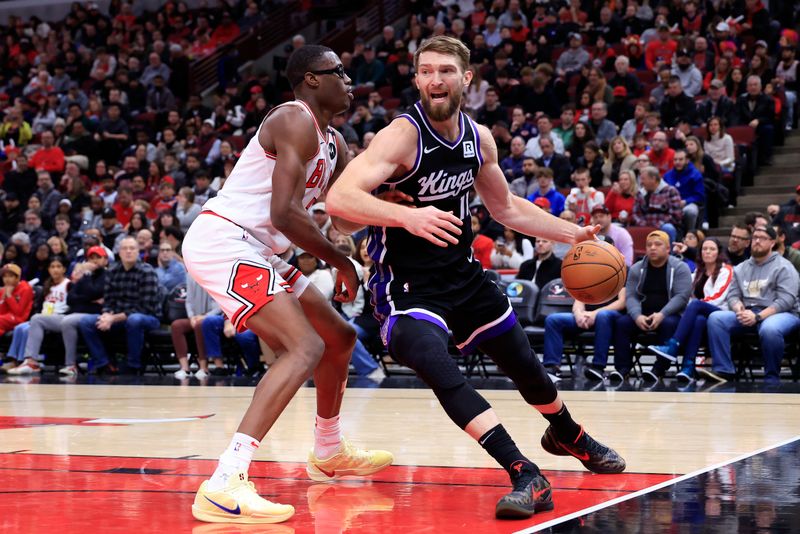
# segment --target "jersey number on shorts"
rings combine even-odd
[[[312,175],[308,179],[306,183],[306,188],[308,189],[316,187],[320,182],[324,174],[325,168],[325,161],[322,159],[318,159],[316,167]]]

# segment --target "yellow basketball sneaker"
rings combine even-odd
[[[307,464],[307,474],[313,481],[324,482],[335,480],[343,476],[367,476],[378,472],[391,465],[394,459],[391,452],[379,450],[366,450],[355,447],[342,437],[339,451],[328,459],[320,460],[315,456],[313,448],[309,453]]]
[[[230,477],[227,487],[219,491],[208,491],[208,481],[204,481],[197,493],[192,508],[192,514],[197,520],[214,523],[279,523],[287,520],[295,514],[294,506],[274,503],[260,497],[257,493],[254,484],[248,480],[247,472],[238,472]]]

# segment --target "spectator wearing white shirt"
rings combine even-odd
[[[552,123],[550,119],[547,115],[541,115],[537,120],[537,125],[539,133],[537,136],[531,138],[526,144],[525,155],[534,158],[541,158],[543,154],[539,142],[543,138],[549,138],[553,143],[554,153],[563,154],[565,150],[562,138],[552,131]]]

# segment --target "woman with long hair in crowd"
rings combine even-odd
[[[623,170],[619,172],[618,180],[612,185],[608,194],[605,199],[605,204],[609,210],[613,221],[618,222],[623,225],[627,224],[632,216],[637,191],[638,187],[635,175],[632,170]]]
[[[15,327],[11,347],[7,356],[12,356],[22,363],[16,367],[7,371],[11,375],[16,375],[37,373],[41,371],[41,366],[37,359],[40,354],[41,345],[45,329],[52,330],[45,325],[53,323],[60,324],[60,320],[68,311],[67,298],[70,282],[66,275],[69,263],[64,257],[56,256],[49,259],[46,271],[48,275],[43,285],[42,300],[34,305],[34,310],[38,309],[38,313],[34,314],[29,321],[20,324]],[[36,336],[31,336],[31,329],[33,325]]]
[[[584,150],[583,157],[578,159],[578,163],[577,167],[584,167],[589,170],[590,178],[590,186],[598,188],[603,186],[603,170],[604,160],[602,151],[595,141],[590,141],[584,145]]]
[[[584,148],[587,143],[594,141],[595,135],[592,127],[588,123],[580,121],[575,124],[572,142],[568,150],[572,166],[577,168],[578,159],[584,157]]]
[[[503,231],[503,235],[496,240],[495,247],[491,255],[491,262],[494,269],[518,269],[521,264],[525,261],[533,258],[534,248],[530,240],[526,237],[512,229],[506,226]]]
[[[616,136],[609,142],[608,155],[602,167],[603,178],[602,183],[603,186],[609,186],[618,181],[619,175],[622,171],[632,170],[636,161],[636,156],[633,155],[628,144],[622,136]]]
[[[682,316],[674,335],[663,345],[652,345],[648,348],[660,356],[652,370],[645,372],[657,379],[661,377],[677,359],[678,355],[683,354],[681,369],[677,376],[678,380],[685,383],[691,382],[695,377],[695,362],[696,356],[704,340],[708,316],[715,311],[728,309],[726,300],[734,274],[732,266],[726,262],[725,253],[720,241],[713,237],[703,239],[700,251],[700,260],[694,276],[692,298]]]

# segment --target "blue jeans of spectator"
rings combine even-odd
[[[138,313],[134,313],[126,317],[126,321],[120,321],[113,324],[108,331],[113,334],[125,333],[127,344],[127,366],[136,370],[142,367],[141,357],[144,345],[145,333],[159,328],[160,322],[155,316]],[[99,314],[87,314],[79,321],[79,329],[88,348],[91,362],[92,369],[97,369],[109,364],[109,357],[101,336],[101,332],[96,325]]]
[[[700,300],[692,300],[689,304],[681,317],[673,338],[677,340],[682,348],[683,357],[682,364],[682,371],[689,372],[694,370],[696,355],[706,336],[706,328],[708,316],[712,313],[720,310],[720,308],[707,302]]]
[[[631,347],[632,342],[638,334],[643,333],[636,324],[633,318],[627,314],[620,314],[614,324],[615,369],[624,376],[631,371],[633,366]],[[678,325],[679,320],[679,316],[675,315],[666,315],[656,331],[660,342],[663,342],[672,337]]]
[[[786,122],[785,126],[789,128],[793,125],[794,115],[794,109],[797,102],[797,92],[789,90],[784,90],[784,94],[786,101]]]
[[[800,326],[800,318],[791,313],[785,312],[775,314],[765,319],[759,324],[747,327],[740,324],[733,311],[716,311],[708,317],[708,335],[710,352],[713,359],[713,370],[720,372],[735,374],[735,369],[731,355],[731,337],[750,332],[758,332],[764,362],[765,378],[774,381],[779,380],[781,363],[785,350],[784,338]]]
[[[358,376],[366,376],[378,368],[378,364],[363,344],[362,339],[368,338],[367,333],[352,320],[348,322],[355,330],[357,334],[357,338],[352,355],[351,362]]]
[[[203,320],[201,328],[206,352],[208,359],[223,358],[222,345],[222,340],[225,318],[221,315],[209,315]],[[251,331],[248,330],[234,335],[234,339],[241,349],[247,363],[251,368],[257,365],[260,357],[261,351],[259,344],[257,335]]]
[[[28,336],[28,332],[31,324],[27,321],[15,326],[13,330],[12,339],[7,355],[8,357],[12,357],[19,362],[24,361],[24,351]]]
[[[671,243],[674,243],[677,239],[677,229],[673,224],[669,223],[665,223],[660,226],[660,230],[661,230],[668,234]],[[695,218],[696,220],[696,215]]]
[[[543,364],[547,366],[560,364],[563,354],[563,340],[565,335],[575,335],[584,330],[578,327],[573,313],[557,313],[548,316],[545,321],[545,330]],[[605,367],[608,359],[608,351],[613,334],[615,320],[622,315],[619,311],[607,310],[596,313],[594,329],[595,333],[594,346],[593,365]]]

